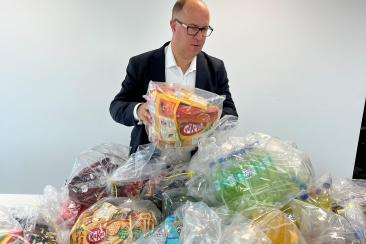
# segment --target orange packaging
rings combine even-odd
[[[153,124],[149,131],[150,140],[161,148],[188,147],[196,145],[200,137],[210,130],[220,117],[223,98],[212,93],[208,94],[220,99],[216,99],[220,102],[216,104],[202,96],[195,93],[197,89],[191,90],[177,86],[172,86],[171,84],[151,82],[148,93],[149,110],[153,118]]]

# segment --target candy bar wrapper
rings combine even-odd
[[[245,138],[233,137],[229,138],[226,142],[220,144],[216,144],[214,139],[211,143],[205,145],[201,144],[198,151],[191,160],[190,169],[193,173],[193,177],[187,184],[190,195],[199,198],[213,206],[226,205],[230,210],[241,211],[258,205],[279,208],[283,206],[289,201],[297,196],[304,194],[313,181],[313,170],[309,159],[305,154],[289,144],[271,136],[259,133],[254,133]]]
[[[201,137],[210,131],[213,126],[218,122],[222,112],[222,105],[225,98],[216,94],[196,88],[192,89],[187,88],[175,83],[156,82],[150,81],[147,93],[145,97],[148,103],[148,107],[152,117],[152,126],[148,127],[149,140],[160,148],[193,148]]]
[[[153,230],[160,223],[160,212],[152,202],[143,200],[134,200],[123,198],[105,198],[98,202],[82,213],[77,221],[71,230],[70,243],[80,244],[95,243],[132,243],[146,233]]]
[[[0,243],[4,244],[17,243],[28,243],[24,235],[23,227],[20,224],[13,216],[7,207],[3,206],[0,205]]]
[[[291,209],[301,232],[305,239],[309,243],[329,244],[332,243],[338,244],[345,243],[365,243],[365,239],[359,228],[346,218],[333,212],[326,210],[305,202],[295,199],[290,204]]]

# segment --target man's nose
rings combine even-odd
[[[205,37],[202,31],[200,31],[202,30],[198,31],[196,35],[194,37],[195,39],[200,40],[204,39]]]

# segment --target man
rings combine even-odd
[[[141,97],[147,93],[149,81],[172,82],[180,83],[187,86],[200,88],[217,94],[226,96],[223,106],[223,111],[222,116],[227,115],[231,115],[238,116],[236,110],[229,88],[227,75],[223,62],[202,52],[206,37],[210,35],[213,30],[209,25],[209,11],[206,4],[199,0],[178,0],[174,5],[170,22],[170,26],[172,31],[172,38],[171,42],[165,43],[161,48],[130,58],[125,79],[122,83],[122,88],[111,103],[110,108],[111,115],[116,122],[129,126],[134,126],[131,135],[130,145],[131,149],[130,154],[136,152],[138,145],[149,143],[147,134],[144,125],[151,125],[151,116],[148,110],[146,101]]]

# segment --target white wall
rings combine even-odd
[[[130,129],[113,122],[109,114],[109,103],[119,89],[129,57],[159,47],[170,38],[169,19],[173,1],[131,1],[65,0],[59,1],[35,0],[31,1],[13,0],[0,0],[0,7],[0,146],[1,164],[0,193],[40,193],[46,184],[61,186],[70,173],[74,158],[85,149],[104,142],[118,142],[128,145]],[[228,71],[232,92],[240,117],[242,135],[258,130],[293,142],[310,155],[318,175],[329,171],[336,176],[351,177],[353,168],[364,100],[366,93],[366,2],[362,0],[340,1],[336,0],[298,1],[287,0],[277,1],[240,0],[232,1],[209,0],[214,31],[207,41],[205,51],[224,60]]]

